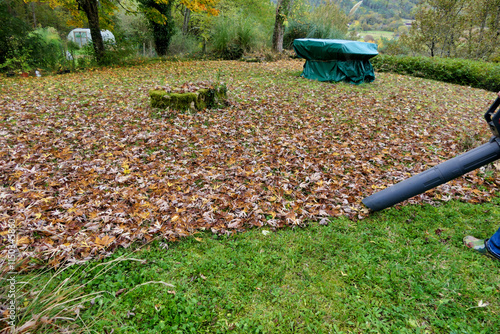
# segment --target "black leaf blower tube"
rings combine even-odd
[[[440,185],[494,161],[500,159],[500,108],[495,115],[495,111],[500,105],[500,96],[494,102],[484,116],[494,136],[490,140],[489,142],[463,154],[435,166],[430,169],[376,193],[362,200],[363,204],[374,211],[382,210]]]

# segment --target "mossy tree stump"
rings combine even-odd
[[[210,109],[227,106],[227,89],[225,85],[219,85],[206,88],[200,88],[193,91],[186,91],[186,89],[163,90],[157,89],[149,91],[149,95],[151,100],[151,107],[158,108],[164,109],[169,108],[175,110],[197,110]]]

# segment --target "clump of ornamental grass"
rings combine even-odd
[[[105,290],[86,292],[86,288],[96,280],[103,277],[119,263],[127,261],[137,261],[144,264],[144,260],[132,258],[130,253],[114,259],[110,259],[100,263],[73,263],[59,266],[55,271],[51,268],[34,273],[24,274],[17,274],[4,270],[0,275],[0,304],[2,308],[3,316],[0,323],[0,333],[83,333],[93,326],[80,317],[80,311],[92,307],[105,295],[117,298],[120,294]],[[13,296],[16,304],[14,326],[10,322],[10,312],[7,307]],[[164,282],[146,282],[130,290],[129,292],[140,286],[155,283],[159,283],[171,287],[172,285]],[[15,281],[15,288],[12,292],[11,283]],[[21,279],[16,282],[16,275]]]

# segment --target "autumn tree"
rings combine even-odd
[[[334,1],[324,1],[314,9],[311,16],[312,24],[316,31],[309,32],[309,37],[315,38],[338,39],[343,39],[347,33],[349,20],[347,16]],[[362,4],[358,2],[357,7],[353,7],[352,12],[355,12],[357,8]]]
[[[98,0],[76,0],[78,7],[78,9],[84,12],[87,18],[90,31],[94,48],[96,60],[100,63],[104,60],[104,52],[105,52],[103,40],[101,33],[99,18],[99,4]],[[114,9],[116,8],[112,3],[108,2],[108,7]]]
[[[148,19],[155,43],[155,49],[158,55],[163,56],[167,53],[171,38],[174,33],[174,24],[172,16],[172,9],[175,3],[181,5],[184,9],[184,17],[183,28],[188,25],[191,12],[200,13],[198,12],[203,12],[209,15],[217,15],[219,11],[215,8],[218,0],[138,0]]]
[[[14,15],[14,10],[8,2],[0,3],[0,19],[2,23],[0,26],[0,64],[4,63],[9,56],[12,56],[18,48],[29,31],[29,26],[25,22]]]
[[[118,7],[123,5],[120,0],[25,0],[28,2],[34,2],[39,1],[44,2],[48,2],[52,8],[61,7],[65,8],[70,11],[74,18],[79,19],[83,14],[88,23],[91,34],[94,49],[95,57],[98,63],[102,63],[105,59],[105,49],[101,31],[102,17],[114,12]],[[160,35],[167,36],[171,29],[172,21],[168,14],[174,0],[151,0],[148,5],[142,8],[147,8],[146,13],[151,20],[160,25],[167,25],[161,29],[157,26],[153,29],[158,29]],[[206,11],[209,13],[216,13],[215,6],[218,0],[176,0],[180,3],[195,11]],[[168,48],[169,38],[164,38],[158,43],[162,45],[166,43]],[[134,13],[131,9],[129,12]]]
[[[468,3],[468,0],[426,0],[419,6],[415,16],[415,20],[410,31],[410,37],[415,45],[424,45],[427,49],[431,57],[438,56],[455,56],[457,43],[464,28],[464,19],[465,9]]]
[[[500,42],[500,0],[476,0],[468,6],[466,11],[465,28],[462,36],[465,41],[465,47],[461,51],[461,55],[467,58],[478,59],[486,59],[496,51]]]
[[[187,7],[184,6],[183,11],[183,21],[182,28],[181,30],[184,35],[188,34],[189,27],[189,23],[191,18],[191,10]]]
[[[405,40],[410,47],[416,52],[422,45],[430,56],[462,57],[471,59],[486,60],[497,50],[500,39],[500,24],[498,19],[500,15],[500,0],[426,0],[418,7],[414,22],[408,36]]]
[[[82,16],[82,12],[86,20],[87,20],[91,35],[94,49],[95,57],[98,63],[102,63],[104,60],[105,49],[103,39],[101,33],[101,14],[110,13],[116,10],[120,0],[24,0],[27,2],[48,2],[52,8],[62,7],[68,10],[72,15],[76,22],[81,21]]]
[[[174,23],[172,19],[172,11],[173,1],[161,2],[154,0],[139,0],[141,6],[145,11],[153,37],[156,52],[159,56],[163,56],[167,53],[171,38],[174,32]]]
[[[288,21],[290,13],[294,0],[278,0],[276,8],[276,13],[275,22],[272,40],[272,47],[273,51],[282,53],[283,49],[283,39],[285,28],[285,26]]]
[[[42,31],[40,28],[54,27],[63,34],[68,32],[73,28],[66,23],[71,17],[67,10],[61,9],[53,10],[48,3],[43,3],[35,2],[27,3],[22,0],[0,0],[0,42],[0,69],[7,70],[7,65],[1,66],[9,59],[14,62],[23,58],[27,59],[23,62],[28,63],[32,66],[36,63],[40,66],[40,60],[49,58],[46,52],[42,52],[36,55],[35,53],[42,50],[45,40],[38,33]],[[59,49],[51,51],[51,56],[58,53]]]

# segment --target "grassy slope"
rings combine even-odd
[[[213,333],[218,332],[251,333],[343,333],[493,333],[500,324],[500,319],[498,263],[468,250],[462,245],[461,238],[469,233],[487,238],[496,228],[500,219],[499,200],[492,203],[479,205],[450,202],[442,206],[408,206],[390,209],[358,222],[337,218],[322,226],[315,223],[304,229],[256,229],[229,237],[218,237],[210,233],[199,233],[180,242],[168,244],[153,242],[131,256],[135,259],[146,259],[147,265],[136,261],[123,261],[100,278],[95,278],[95,270],[87,269],[88,275],[81,281],[90,282],[85,292],[106,291],[110,292],[94,304],[87,303],[81,318],[93,332],[138,333]],[[164,281],[176,287],[170,288],[157,283],[139,285],[151,281]]]
[[[390,39],[392,39],[393,38],[395,34],[394,32],[384,31],[363,31],[359,33],[361,36],[362,37],[369,35],[373,36],[375,40],[378,40],[382,38],[383,37]]]
[[[494,95],[485,91],[385,73],[377,75],[375,83],[357,86],[311,81],[298,77],[303,61],[284,61],[273,63],[254,64],[239,62],[167,62],[127,68],[107,69],[58,77],[3,80],[0,102],[0,203],[3,222],[9,218],[19,222],[16,231],[22,256],[37,256],[40,264],[94,257],[135,241],[162,235],[171,239],[187,235],[197,229],[242,230],[254,226],[300,225],[327,215],[356,217],[367,215],[360,201],[371,193],[485,142],[490,136],[482,115]],[[220,71],[236,104],[228,108],[198,113],[158,111],[150,107],[147,94],[149,88],[215,79]],[[483,202],[499,189],[492,168],[473,172],[416,199],[421,202],[441,198]]]
[[[114,263],[107,273],[95,276],[94,262],[64,284],[72,286],[85,282],[84,292],[108,291],[103,297],[87,303],[80,314],[86,327],[99,334],[105,330],[125,333],[190,332],[283,332],[415,332],[447,333],[451,332],[490,333],[500,326],[498,295],[500,287],[497,263],[474,254],[461,245],[462,236],[472,233],[485,238],[496,230],[499,219],[498,198],[489,203],[480,205],[449,202],[439,208],[412,206],[388,210],[357,222],[335,217],[326,227],[313,223],[306,229],[280,229],[264,236],[258,229],[228,237],[219,237],[210,233],[200,233],[176,243],[168,243],[168,250],[159,242],[148,245],[145,250],[129,256],[147,259],[147,264],[132,260]],[[444,158],[453,153],[442,149],[443,143],[425,138],[460,127],[454,133],[470,132],[466,138],[474,146],[485,133],[474,117],[492,95],[483,91],[390,74],[379,74],[375,83],[358,87],[341,84],[333,85],[292,79],[301,63],[270,65],[245,65],[226,63],[232,69],[230,84],[235,98],[252,110],[259,107],[258,97],[263,98],[266,114],[296,104],[295,92],[302,94],[300,110],[311,112],[317,107],[340,109],[348,115],[342,121],[351,126],[348,134],[366,146],[363,135],[386,117],[402,124],[401,135],[407,130],[427,141],[410,148],[416,152],[422,145],[431,149],[430,156]],[[141,73],[141,68],[127,72],[109,71],[108,81],[124,89],[116,93],[134,101],[139,106],[147,102],[144,97],[129,97],[136,84],[127,75]],[[190,66],[206,68],[203,63],[183,64],[168,71],[178,82],[202,77],[208,73],[193,72]],[[39,276],[24,289],[37,292],[51,276],[51,272]],[[164,76],[159,65],[156,77],[142,81],[143,86],[159,84]],[[70,78],[74,83],[95,82],[93,73]],[[469,117],[456,118],[445,111],[460,110],[471,108]],[[27,295],[19,300],[24,307],[33,304],[33,296]],[[467,178],[468,183],[475,183],[484,176],[476,173]],[[69,275],[67,271],[55,277],[56,284]],[[55,85],[46,78],[42,83],[52,91]],[[489,185],[485,183],[476,190],[488,193]],[[35,82],[22,82],[29,88],[39,88]],[[123,101],[108,99],[109,104],[121,106]],[[25,320],[43,310],[35,307]],[[378,133],[392,136],[384,126]],[[172,288],[150,281],[175,284]],[[18,276],[24,282],[33,274]],[[211,113],[209,118],[216,118],[225,114]],[[419,110],[426,110],[427,118],[418,114]],[[350,97],[337,103],[339,95]],[[394,114],[395,106],[403,110]],[[465,143],[456,138],[456,145]],[[430,134],[420,134],[422,128]],[[382,170],[392,170],[391,164]],[[387,161],[399,159],[386,157]]]

